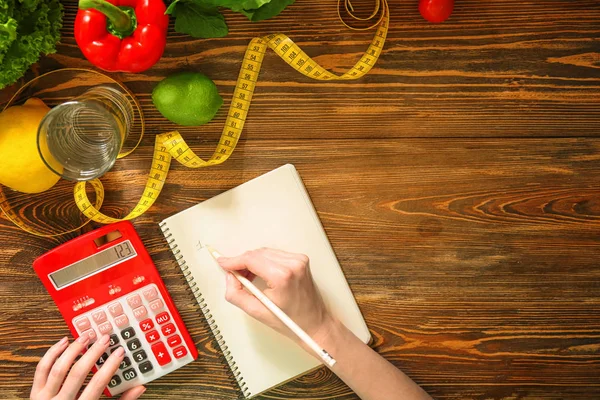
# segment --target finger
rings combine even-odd
[[[300,271],[304,271],[308,269],[309,261],[307,256],[300,254],[295,254],[287,253],[292,256],[288,256],[271,251],[263,253],[265,257],[278,265],[283,269],[290,269],[296,272]]]
[[[256,275],[251,272],[247,270],[243,270],[239,271],[239,274],[244,277],[250,281],[253,281],[256,277]]]
[[[62,353],[66,349],[69,342],[67,337],[65,337],[56,343],[47,350],[45,354],[39,362],[36,368],[31,392],[32,396],[36,393],[43,389],[47,381],[50,371],[56,360]]]
[[[96,372],[79,398],[79,400],[97,400],[101,395],[115,373],[124,357],[125,352],[123,347],[118,347],[108,358],[101,368]]]
[[[106,350],[109,344],[109,335],[103,335],[74,365],[67,377],[59,393],[61,397],[68,399],[75,398],[91,369]]]
[[[262,248],[261,250],[264,252],[265,256],[266,256],[272,259],[283,260],[292,260],[297,259],[300,257],[305,257],[301,254],[288,252],[287,251],[271,248]]]
[[[282,287],[289,283],[289,279],[293,277],[289,274],[296,276],[311,276],[310,269],[310,260],[305,254],[295,253],[289,253],[281,250],[271,249],[266,249],[263,254],[267,258],[278,264],[283,270],[288,269],[287,273],[282,273],[279,281],[278,282]]]
[[[132,388],[124,392],[120,398],[120,400],[135,400],[139,398],[146,390],[147,389],[143,386],[139,386]]]
[[[58,392],[65,378],[76,358],[85,348],[89,341],[89,337],[86,335],[81,336],[68,347],[53,365],[46,383],[45,389],[50,396],[55,396]]]
[[[265,323],[265,317],[272,315],[269,310],[253,295],[244,290],[243,286],[233,274],[227,272],[226,281],[226,290],[225,297],[227,301],[241,309],[254,318]]]
[[[264,280],[271,287],[273,287],[273,280],[277,278],[280,274],[282,269],[278,264],[265,257],[261,250],[257,250],[253,251],[247,252],[239,256],[230,258],[221,257],[217,260],[223,269],[230,271],[238,271],[246,269]]]
[[[306,270],[309,263],[309,259],[306,255],[297,253],[292,253],[276,249],[263,247],[252,252],[257,254],[257,256],[271,261],[278,266],[279,271],[290,268],[294,270]]]

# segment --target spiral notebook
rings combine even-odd
[[[225,255],[238,255],[248,250],[263,247],[269,247],[309,255],[312,275],[329,309],[366,344],[370,339],[370,334],[305,188],[294,166],[288,164],[168,218],[161,223],[162,230],[220,346],[224,356],[245,397],[250,398],[301,375],[321,365],[321,361],[307,353],[289,339],[255,320],[225,300],[225,274],[204,246],[209,245]],[[264,282],[256,281],[258,287],[264,290]]]

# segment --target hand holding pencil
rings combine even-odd
[[[289,253],[272,249],[261,249],[245,253],[240,256],[229,258],[222,257],[213,249],[207,246],[222,268],[229,272],[227,276],[226,298],[231,303],[242,309],[249,315],[291,338],[308,351],[321,358],[331,369],[337,375],[364,400],[431,400],[430,396],[411,379],[365,344],[338,320],[329,313],[318,290],[315,286],[310,272],[309,261],[305,255]],[[273,312],[270,303],[283,313],[308,336],[313,345],[302,339],[295,330],[288,327],[277,311]],[[251,282],[257,275],[266,281],[268,288],[261,292]],[[321,346],[331,352],[324,351]]]
[[[271,249],[261,249],[248,252],[233,258],[221,257],[214,249],[208,248],[221,266],[228,271],[226,297],[228,301],[244,310],[253,317],[292,339],[302,346],[309,349],[331,367],[336,362],[318,343],[326,338],[333,320],[326,307],[319,292],[315,286],[310,271],[309,262],[307,256]],[[251,282],[256,275],[264,279],[268,286],[262,293]]]

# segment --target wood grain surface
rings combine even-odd
[[[419,15],[416,1],[390,1],[391,29],[382,57],[368,77],[352,82],[315,82],[297,74],[271,53],[267,54],[241,142],[230,160],[220,166],[194,171],[175,164],[156,206],[134,222],[167,285],[201,353],[198,361],[148,385],[144,399],[233,399],[238,395],[204,322],[188,292],[157,224],[164,218],[281,165],[292,162],[300,172],[375,340],[375,349],[439,399],[600,399],[600,139],[600,3],[594,0],[496,1],[483,0],[457,1],[451,20],[439,25],[428,24]],[[311,56],[338,74],[351,66],[370,42],[373,32],[350,32],[338,21],[334,1],[299,0],[275,19],[251,24],[242,15],[225,12],[231,33],[224,39],[196,40],[171,30],[164,58],[144,74],[113,74],[138,95],[147,119],[148,133],[141,146],[102,179],[107,190],[106,213],[123,217],[139,198],[151,160],[154,134],[175,128],[152,107],[151,92],[155,84],[170,73],[183,70],[200,70],[214,79],[226,103],[212,123],[199,128],[180,129],[189,144],[200,154],[209,156],[220,134],[246,44],[253,37],[272,32],[287,33]],[[50,345],[68,333],[66,325],[31,268],[33,259],[77,234],[45,239],[25,234],[3,217],[0,222],[0,398],[27,398],[36,363]],[[56,227],[80,219],[71,201],[72,183],[62,182],[49,192],[35,197],[10,193],[11,201],[25,215]],[[325,367],[265,394],[261,399],[355,399],[355,395]],[[28,77],[60,67],[91,67],[78,50],[72,36],[75,2],[68,0],[59,52],[35,65]],[[6,101],[13,87],[0,92],[0,101]]]

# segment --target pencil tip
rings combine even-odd
[[[211,255],[216,259],[222,256],[221,255],[221,254],[211,246],[207,244],[207,245],[203,246],[211,253]]]

